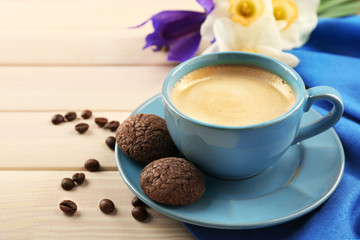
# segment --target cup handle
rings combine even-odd
[[[304,126],[299,129],[298,133],[293,142],[292,145],[321,133],[333,126],[341,117],[343,113],[344,109],[342,101],[341,96],[338,91],[331,87],[325,86],[320,86],[312,88],[307,90],[307,94],[305,98],[306,102],[303,111],[307,112],[315,102],[322,100],[326,100],[332,102],[333,106],[332,110],[325,116],[315,122],[308,125]]]

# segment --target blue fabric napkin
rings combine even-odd
[[[360,59],[360,15],[342,18],[328,19],[320,19],[317,27],[313,32],[309,41],[301,48],[290,51],[300,59],[300,63],[295,69],[302,77],[305,83],[309,87],[324,85],[333,87],[339,91],[343,98],[345,108],[344,117],[334,126],[343,144],[345,152],[345,168],[343,177],[338,187],[329,199],[317,209],[295,220],[275,226],[260,229],[246,230],[228,230],[216,229],[184,224],[195,237],[208,240],[215,239],[312,239],[360,239],[360,105]],[[325,115],[332,106],[326,102],[321,102],[315,109]]]

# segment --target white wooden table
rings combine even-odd
[[[0,6],[0,209],[0,239],[185,239],[193,238],[181,223],[150,209],[151,220],[146,223],[137,222],[131,215],[133,194],[122,180],[117,170],[114,153],[104,143],[106,137],[115,133],[97,127],[94,122],[94,117],[104,117],[122,122],[138,105],[160,92],[163,79],[175,65],[166,61],[166,53],[154,53],[149,49],[142,51],[145,35],[153,31],[150,23],[139,29],[127,29],[141,23],[153,14],[165,9],[202,10],[195,0],[140,0],[136,1],[114,0],[0,0]],[[71,191],[65,191],[59,186],[63,177],[71,177],[75,172],[84,172],[87,179],[86,183]],[[55,113],[64,114],[69,111],[76,111],[78,116],[77,120],[54,126],[50,120]],[[59,209],[58,204],[65,199],[70,199],[78,204],[78,212],[72,217],[65,216]],[[104,198],[108,198],[114,201],[117,211],[116,215],[104,215],[98,208],[99,201]],[[83,167],[84,162],[90,158],[98,159],[103,167],[101,172],[88,173]],[[81,136],[74,129],[74,125],[82,121],[90,123],[90,130]],[[84,108],[92,110],[94,116],[89,120],[82,120],[79,115]]]

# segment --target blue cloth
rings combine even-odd
[[[214,239],[339,239],[360,239],[360,108],[358,104],[360,104],[360,15],[342,18],[328,19],[320,19],[307,44],[301,48],[290,51],[300,59],[300,63],[295,69],[302,77],[308,87],[323,85],[331,86],[337,89],[342,95],[345,108],[344,117],[334,126],[343,144],[345,152],[345,168],[343,177],[338,187],[330,198],[318,208],[302,217],[283,224],[267,228],[248,230],[230,230],[214,229],[185,224],[191,233],[199,239],[209,240]],[[323,114],[327,113],[331,106],[326,102],[317,106],[316,110]]]

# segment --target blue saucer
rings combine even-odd
[[[324,202],[334,191],[338,185],[344,169],[344,154],[342,145],[334,130],[332,129],[291,147],[280,160],[256,176],[243,180],[232,181],[217,179],[206,175],[206,192],[200,200],[185,206],[168,206],[154,202],[143,193],[140,186],[139,177],[144,165],[137,163],[122,153],[120,149],[116,147],[116,159],[119,171],[124,181],[135,195],[152,208],[170,217],[180,221],[206,227],[229,229],[247,229],[271,226],[289,221],[299,217],[313,210]],[[151,113],[163,117],[163,107],[160,94],[150,99],[137,108],[133,113]],[[312,108],[308,113],[304,114],[302,124],[306,124],[322,117]]]

